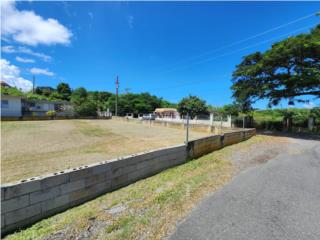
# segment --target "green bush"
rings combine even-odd
[[[87,101],[85,102],[84,102],[80,105],[75,107],[75,112],[77,116],[83,116],[81,117],[90,116],[97,116],[97,107],[95,103],[91,101]]]
[[[50,110],[46,112],[46,116],[51,117],[49,118],[54,118],[56,115],[56,111],[52,110]]]

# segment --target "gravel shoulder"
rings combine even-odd
[[[244,239],[315,239],[320,239],[320,193],[319,189],[320,183],[320,140],[302,139],[285,136],[270,136],[267,141],[260,142],[247,148],[233,153],[231,160],[238,168],[238,173],[229,184],[220,190],[211,194],[200,202],[183,221],[179,222],[176,229],[168,239],[219,239],[223,240]]]

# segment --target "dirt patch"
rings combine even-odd
[[[287,153],[292,152],[292,145],[294,144],[294,140],[285,137],[269,136],[257,135],[255,144],[249,147],[233,152],[231,159],[234,164],[241,170],[244,170],[250,167],[265,163],[272,159],[275,159],[279,155],[283,153]]]

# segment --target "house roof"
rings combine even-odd
[[[59,104],[71,104],[71,103],[67,101],[62,101],[64,100],[60,101],[53,101],[47,100],[31,99],[26,99],[27,102],[40,103],[46,103],[57,104],[61,103]]]
[[[7,83],[6,82],[1,80],[0,83],[1,87],[13,87]]]
[[[11,95],[1,94],[1,98],[9,97],[10,98],[20,98],[21,99],[26,97],[21,96]]]
[[[156,113],[171,112],[177,112],[177,109],[173,108],[156,108],[155,111]]]

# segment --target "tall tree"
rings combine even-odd
[[[71,92],[72,92],[70,86],[66,83],[62,83],[64,82],[57,84],[57,91],[60,96],[61,94],[61,97],[62,99],[67,101],[70,100]]]
[[[242,105],[244,109],[248,109],[253,103],[260,99],[269,99],[269,106],[277,105],[281,99],[287,99],[289,104],[293,104],[297,101],[307,101],[299,97],[308,95],[320,98],[320,25],[318,25],[308,34],[301,34],[297,36],[288,38],[273,45],[272,48],[264,53],[257,52],[244,57],[243,61],[237,66],[233,74],[233,84],[231,88],[233,91],[233,96]]]
[[[75,104],[76,105],[80,105],[84,102],[86,101],[88,93],[87,92],[85,88],[81,87],[79,88],[77,88],[72,92],[71,97],[71,102]]]
[[[181,115],[186,116],[189,112],[189,116],[193,119],[195,116],[208,113],[208,109],[205,101],[196,96],[189,95],[189,96],[182,99],[178,104],[178,110]]]

